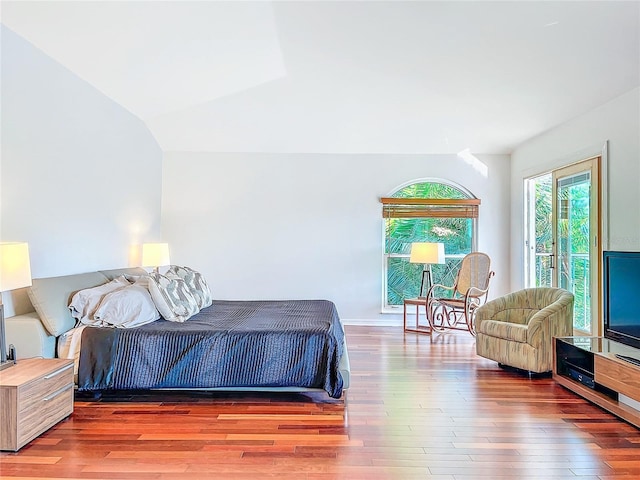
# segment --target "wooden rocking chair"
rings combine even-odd
[[[485,303],[488,295],[490,279],[494,276],[494,272],[490,270],[490,256],[480,252],[474,252],[465,256],[462,261],[453,286],[448,286],[437,284],[432,285],[428,292],[426,300],[426,311],[429,324],[432,330],[440,332],[450,329],[468,330],[475,337],[474,313],[476,309]],[[443,290],[452,292],[450,296],[440,296]]]

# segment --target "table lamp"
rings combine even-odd
[[[159,267],[170,265],[170,259],[168,243],[144,243],[142,246],[142,266],[147,267],[153,267],[155,272],[159,272]]]
[[[4,306],[2,302],[2,292],[9,291],[29,286],[32,284],[28,247],[28,243],[8,242],[1,242],[0,245],[0,371],[11,366],[15,360],[15,350],[11,356],[13,361],[8,361],[6,340],[4,310]]]
[[[422,273],[422,277],[419,294],[419,297],[422,297],[425,283],[425,277],[427,277],[428,284],[427,291],[433,284],[431,265],[434,264],[445,264],[445,258],[444,243],[439,243],[417,242],[411,244],[410,263],[420,263],[425,265]]]

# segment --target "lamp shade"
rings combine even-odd
[[[411,244],[410,263],[433,264],[445,264],[445,258],[444,243],[437,243],[417,242]]]
[[[148,267],[156,267],[170,265],[170,259],[168,243],[146,243],[142,245],[142,265]]]
[[[28,246],[28,243],[10,242],[0,242],[0,292],[13,290],[29,286],[32,284]]]

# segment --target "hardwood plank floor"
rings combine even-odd
[[[0,453],[0,476],[4,479],[150,479],[227,478],[237,480],[265,478],[308,480],[347,479],[407,479],[476,480],[528,479],[631,480],[640,478],[640,431],[561,387],[550,378],[533,378],[499,369],[495,363],[476,356],[474,339],[465,332],[425,335],[403,333],[401,328],[346,326],[352,370],[351,388],[343,399],[335,400],[325,395],[164,393],[105,396],[98,401],[77,396],[74,414],[16,453]]]

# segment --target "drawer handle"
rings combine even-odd
[[[45,401],[49,401],[53,399],[62,393],[71,388],[73,388],[73,384],[70,384],[65,386],[48,396],[43,399]]]
[[[72,364],[61,368],[55,371],[50,374],[45,376],[44,379],[47,380],[73,367],[73,364]]]

